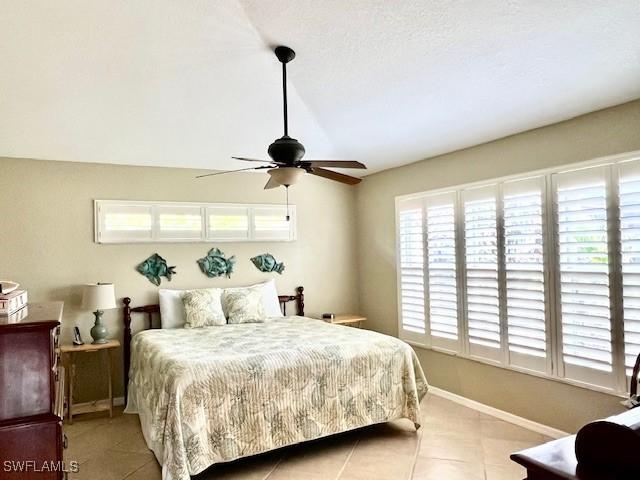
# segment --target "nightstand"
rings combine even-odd
[[[341,325],[346,325],[358,328],[360,328],[362,322],[366,321],[366,317],[360,315],[350,314],[344,314],[340,315],[336,315],[333,319],[322,319],[329,323]]]
[[[119,340],[110,340],[107,343],[101,344],[66,345],[60,346],[60,352],[68,366],[67,371],[68,379],[67,383],[68,387],[67,401],[68,409],[68,420],[69,424],[73,424],[73,415],[102,411],[109,411],[109,416],[113,417],[113,393],[112,370],[112,353],[121,346]],[[108,382],[109,399],[100,400],[85,404],[73,405],[73,396],[76,377],[76,362],[78,354],[87,354],[91,353],[97,353],[103,356]]]

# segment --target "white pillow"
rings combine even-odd
[[[190,290],[159,289],[159,302],[161,322],[161,328],[183,328],[186,322],[185,310],[182,301],[183,294]]]
[[[263,288],[263,302],[265,313],[267,317],[283,317],[283,316],[275,284],[275,281],[272,279],[262,284]]]
[[[183,328],[186,322],[184,307],[182,301],[182,297],[187,290],[159,289],[159,301],[161,321],[161,328]],[[250,286],[262,285],[263,289],[263,304],[266,317],[277,318],[282,318],[283,316],[278,297],[275,282],[272,278],[270,281]],[[237,288],[249,288],[247,287],[234,287]]]
[[[233,287],[225,289],[225,291],[233,291],[239,289],[251,288],[258,286],[262,286],[262,298],[265,314],[267,318],[281,318],[283,317],[274,280],[272,279],[266,282],[252,285],[245,287]]]

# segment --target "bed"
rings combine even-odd
[[[152,316],[160,311],[157,305],[131,308],[130,299],[125,298],[124,316],[125,332],[124,342],[127,413],[138,413],[146,442],[162,466],[163,480],[186,480],[212,465],[290,445],[370,425],[406,417],[419,429],[420,401],[429,388],[414,351],[401,340],[374,332],[336,325],[304,317],[304,294],[301,286],[296,295],[279,297],[286,316],[266,322],[188,329],[153,329]],[[148,329],[131,336],[132,313],[146,313]],[[295,302],[297,316],[287,316],[287,302]]]

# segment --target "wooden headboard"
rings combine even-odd
[[[143,330],[154,328],[153,323],[153,315],[160,312],[159,304],[148,305],[136,307],[131,307],[131,298],[126,296],[123,300],[124,305],[123,310],[124,334],[123,344],[124,364],[124,386],[125,404],[127,398],[130,362],[131,356],[130,349],[132,334],[131,329],[132,313],[139,313],[146,314],[147,318],[146,324],[143,328]],[[279,295],[278,298],[284,315],[286,315],[287,303],[295,300],[296,311],[296,315],[304,316],[304,288],[301,286],[296,288],[296,295]]]

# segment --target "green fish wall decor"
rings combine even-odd
[[[212,278],[215,277],[219,277],[224,275],[228,278],[230,278],[235,264],[235,257],[233,256],[226,258],[223,252],[217,248],[212,248],[205,257],[198,260],[197,261],[203,273]]]
[[[176,274],[175,270],[176,266],[168,266],[166,260],[158,254],[155,253],[137,266],[136,270],[147,278],[152,283],[157,286],[160,286],[161,282],[161,277],[165,277],[171,282],[172,275]]]
[[[257,269],[263,272],[275,272],[281,275],[285,268],[284,263],[278,263],[272,254],[266,253],[253,257],[250,259]]]

